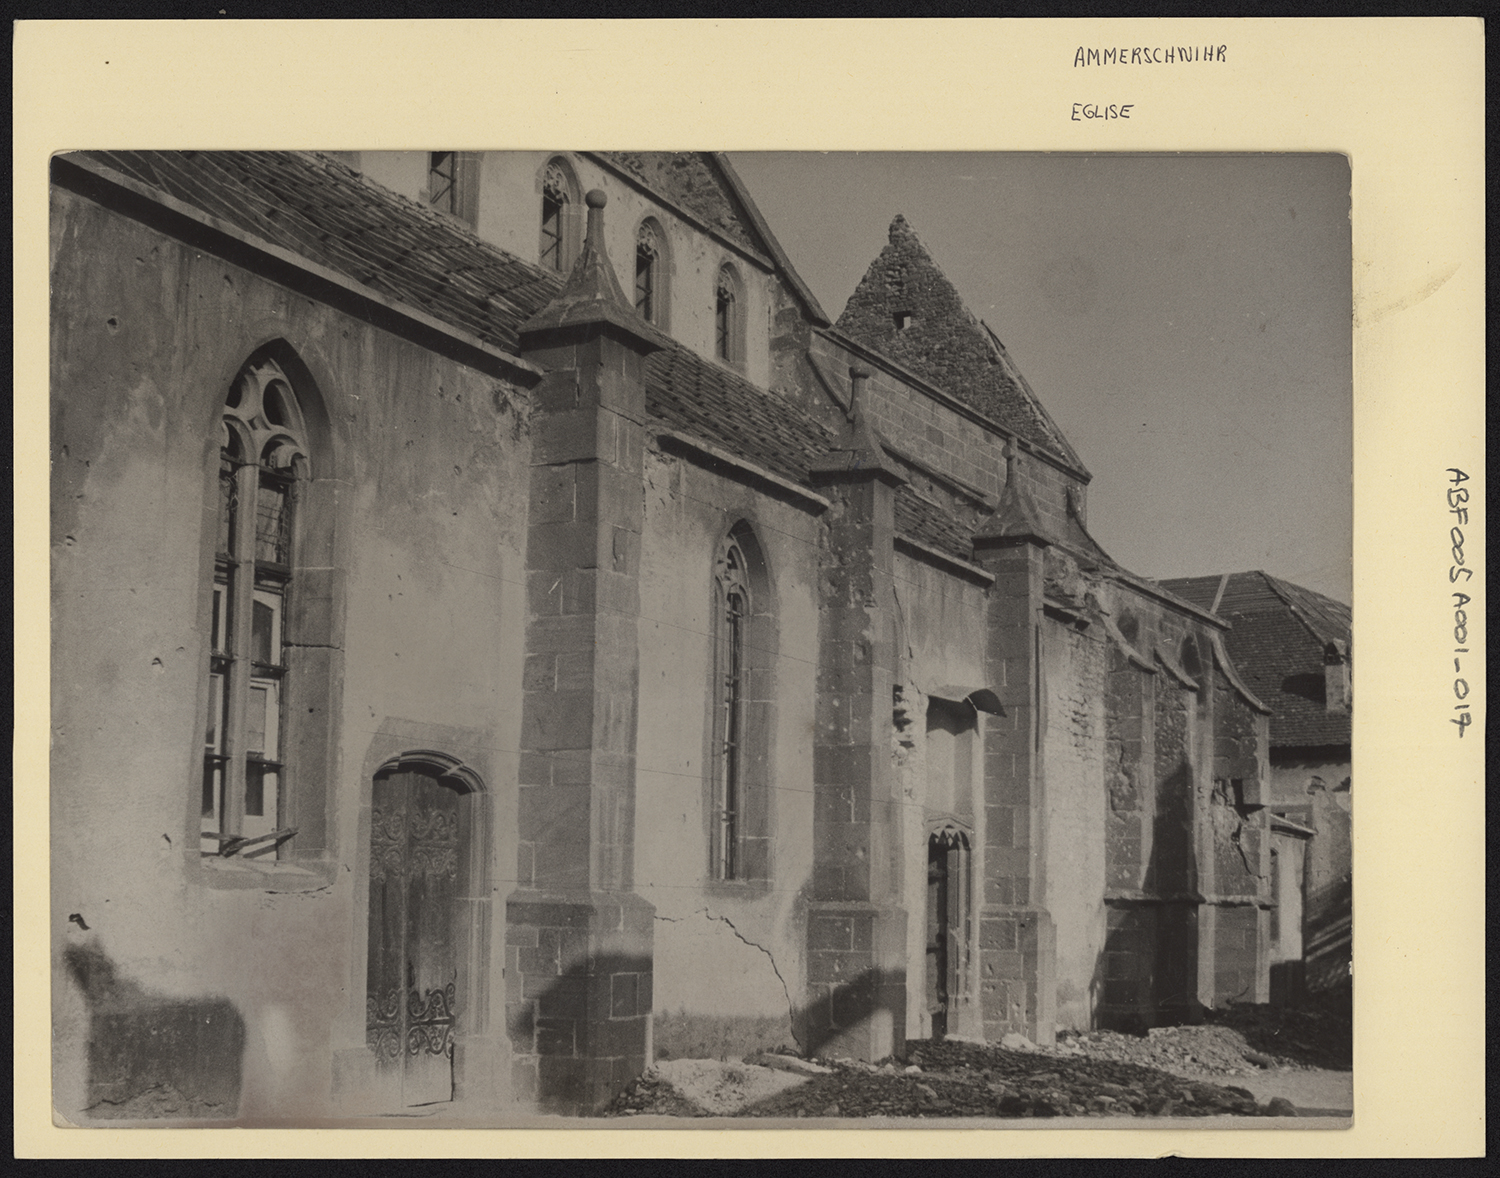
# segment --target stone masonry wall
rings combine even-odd
[[[1097,625],[1086,631],[1049,618],[1043,621],[1044,719],[1042,750],[1044,761],[1044,838],[1045,904],[1056,930],[1057,1022],[1066,1027],[1086,1030],[1092,1025],[1095,969],[1104,945],[1106,866],[1107,793],[1105,783],[1107,649]]]
[[[1007,464],[1003,455],[1008,437],[979,424],[969,416],[947,406],[875,364],[867,387],[865,411],[871,424],[884,439],[919,460],[997,500],[1005,484]],[[1066,534],[1066,495],[1071,487],[1079,513],[1086,519],[1086,483],[1047,461],[1038,459],[1022,464],[1031,479],[1029,487],[1043,521],[1056,535]],[[847,382],[847,371],[856,358],[828,336],[816,333],[812,337],[813,353],[828,379]],[[973,503],[959,496],[953,508],[963,516],[974,512]],[[837,389],[847,401],[847,383]]]
[[[1204,890],[1214,908],[1212,1001],[1216,1006],[1229,1001],[1263,1002],[1269,1000],[1269,969],[1270,837],[1267,810],[1260,806],[1268,790],[1269,767],[1262,752],[1268,746],[1265,717],[1257,714],[1236,693],[1221,669],[1215,666],[1211,678],[1214,704],[1213,783],[1208,805],[1207,834],[1210,840],[1210,880]]]

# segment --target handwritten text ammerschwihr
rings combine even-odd
[[[1201,62],[1226,63],[1227,44],[1221,45],[1111,48],[1106,49],[1078,47],[1075,54],[1074,67],[1113,65],[1163,64]]]

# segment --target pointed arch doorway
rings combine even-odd
[[[474,803],[482,788],[474,774],[441,754],[406,754],[387,763],[375,776],[372,789],[368,923],[366,1033],[387,1107],[410,1107],[454,1100],[455,1054],[466,1009],[473,1009],[468,958],[471,916],[466,897],[472,894]]]
[[[970,844],[967,831],[951,821],[929,830],[927,851],[926,990],[925,997],[931,1037],[935,1042],[960,1031],[972,999],[969,986],[970,946]]]

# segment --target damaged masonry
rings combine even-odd
[[[1273,911],[1269,710],[1234,666],[1218,613],[1116,565],[1088,532],[1089,474],[997,337],[975,318],[901,216],[837,321],[825,315],[721,153],[109,152],[57,156],[52,165],[53,886],[54,1103],[75,1124],[151,1119],[304,1124],[411,1112],[481,1124],[521,1112],[598,1113],[656,1060],[739,1057],[780,1050],[880,1063],[918,1040],[986,1042],[1202,1022],[1204,1008],[1269,999]]]

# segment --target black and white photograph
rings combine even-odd
[[[1338,1152],[1431,1139],[1391,1113],[1391,1059],[1417,1049],[1401,996],[1427,986],[1422,1035],[1453,1075],[1409,1099],[1429,1110],[1462,1070],[1482,949],[1466,882],[1478,860],[1483,719],[1482,361],[1483,266],[1453,245],[1484,208],[1465,161],[1483,158],[1466,120],[1429,124],[1422,145],[1379,153],[1318,95],[1271,99],[1266,79],[1312,61],[1292,22],[1047,22],[954,25],[854,22],[746,23],[701,28],[705,47],[744,41],[726,92],[767,96],[766,125],[816,91],[795,75],[864,33],[802,132],[749,133],[702,111],[680,126],[649,86],[609,118],[611,34],[677,44],[673,22],[474,22],[467,69],[567,31],[578,55],[557,72],[557,133],[491,95],[464,118],[379,123],[389,95],[334,84],[357,55],[330,29],[327,79],[295,78],[265,116],[215,108],[129,126],[103,118],[25,140],[17,266],[36,314],[17,367],[20,468],[36,480],[35,531],[17,531],[18,631],[37,666],[17,704],[17,839],[41,870],[18,870],[18,934],[36,1027],[26,1028],[46,1153],[281,1149],[314,1128],[325,1153],[544,1150],[521,1130],[568,1129],[567,1157],[637,1140],[664,1151],[793,1152],[817,1129],[877,1157],[959,1140],[986,1157],[1017,1152]],[[103,26],[76,29],[76,110],[151,72]],[[1472,46],[1452,23],[1410,22],[1412,62]],[[1254,133],[1231,88],[1248,86],[1268,126],[1315,109],[1309,136]],[[855,133],[838,120],[882,91],[897,134]],[[276,21],[192,35],[248,55]],[[1432,109],[1464,110],[1465,56]],[[982,132],[949,135],[957,94]],[[709,76],[677,61],[654,85]],[[1023,94],[1049,78],[1045,119]],[[413,54],[440,44],[412,23]],[[265,87],[292,76],[266,56]]]
[[[52,163],[54,584],[53,882],[63,983],[54,991],[55,1099],[71,1120],[501,1123],[513,1115],[863,1119],[1351,1116],[1351,416],[1349,165],[1342,155],[733,154],[717,152],[96,151],[60,154]]]

